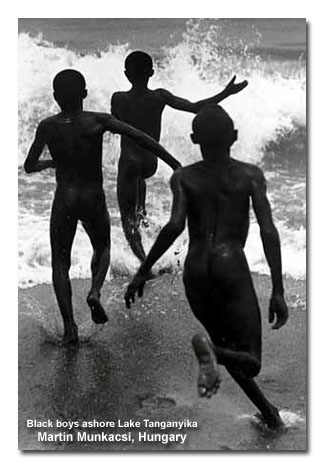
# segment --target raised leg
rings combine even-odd
[[[194,336],[192,340],[192,345],[197,358],[199,365],[198,388],[198,392],[200,396],[209,398],[217,392],[221,381],[216,356],[213,350],[213,348],[207,337],[199,333]]]
[[[270,429],[282,429],[284,425],[276,408],[268,401],[252,378],[259,373],[261,366],[261,329],[259,317],[259,311],[254,291],[245,290],[245,300],[237,300],[240,295],[234,294],[235,302],[221,299],[221,296],[216,297],[217,286],[214,290],[214,293],[208,294],[204,288],[206,281],[201,284],[201,290],[197,289],[197,277],[194,284],[187,279],[185,280],[186,294],[194,314],[206,328],[213,342],[213,349],[218,363],[224,365],[228,371],[248,397],[260,411],[265,422]],[[202,370],[201,360],[198,356],[201,374]]]
[[[64,326],[64,334],[62,344],[65,345],[76,344],[78,341],[77,327],[74,320],[72,305],[72,293],[69,275],[69,271],[71,263],[71,249],[77,226],[77,218],[64,210],[64,204],[60,202],[60,197],[56,195],[53,205],[50,226],[51,249],[52,257],[52,277],[54,289],[62,318]]]
[[[240,351],[236,351],[218,346],[213,346],[214,351],[217,357],[219,364],[229,367],[238,374],[247,377],[252,377],[256,376],[259,372],[261,368],[261,364],[260,359],[249,352]]]

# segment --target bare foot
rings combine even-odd
[[[156,279],[157,277],[158,276],[151,271],[153,270],[149,270],[149,271],[146,276],[146,281],[151,281]]]
[[[201,334],[196,334],[192,340],[192,345],[199,363],[198,390],[199,396],[209,398],[216,393],[220,385],[221,381],[216,357],[211,345],[206,337]]]
[[[142,208],[140,208],[137,212],[137,222],[139,227],[145,228],[145,229],[149,227],[149,220],[148,222],[146,211]]]
[[[75,324],[73,325],[65,328],[63,338],[61,342],[61,346],[73,346],[78,344],[79,343],[78,336],[78,329],[76,325]]]
[[[256,413],[255,416],[259,421],[269,429],[272,431],[279,432],[283,432],[287,431],[287,429],[283,421],[280,416],[279,412],[274,406],[273,409],[267,414]]]
[[[171,274],[172,272],[172,266],[165,266],[167,267],[163,267],[158,270],[158,276],[161,276],[165,274]]]
[[[87,299],[87,302],[90,308],[91,312],[92,320],[97,324],[103,324],[107,322],[108,318],[104,309],[98,297],[93,296],[89,295]]]

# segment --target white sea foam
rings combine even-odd
[[[295,65],[283,73],[278,64],[262,62],[259,58],[246,55],[233,56],[229,53],[222,55],[215,45],[215,30],[204,40],[193,34],[186,36],[178,46],[164,52],[151,83],[151,88],[164,87],[176,94],[195,100],[212,95],[219,91],[239,68],[238,80],[248,79],[250,84],[240,95],[229,98],[223,105],[231,115],[239,132],[239,140],[233,147],[233,156],[245,161],[261,164],[268,144],[281,138],[296,127],[306,126],[305,81],[305,70],[303,65]],[[32,38],[26,34],[20,34],[18,43],[19,99],[19,142],[18,165],[22,164],[39,121],[58,110],[51,93],[52,78],[63,68],[76,68],[86,76],[89,95],[85,102],[85,108],[90,110],[109,111],[111,94],[115,91],[130,88],[123,72],[123,61],[129,50],[127,45],[110,47],[98,54],[81,56],[74,52],[42,41],[41,37]],[[38,200],[29,197],[22,191],[19,202],[19,283],[23,288],[38,283],[51,281],[49,234],[49,202],[54,190],[50,190],[42,210]],[[272,188],[270,176],[269,185],[270,198],[274,198],[276,205],[276,221],[282,240],[284,273],[297,278],[306,278],[306,232],[303,226],[291,227],[291,218],[295,214],[287,212],[287,218],[280,216],[280,200]],[[161,143],[184,164],[191,163],[199,158],[198,148],[190,142],[192,115],[168,109],[164,111]],[[154,202],[150,214],[150,228],[143,233],[144,246],[149,248],[163,224],[169,218],[170,194],[168,189],[157,191],[149,184],[148,199]],[[119,221],[112,228],[112,273],[133,273],[139,264],[127,245]],[[71,277],[89,277],[91,250],[90,244],[83,230],[79,227],[73,249]],[[246,249],[247,255],[252,271],[269,273],[264,257],[257,224],[252,223]],[[159,262],[157,268],[164,267],[180,268],[185,257],[187,246],[187,236],[183,234]],[[115,175],[118,156],[119,138],[108,134],[104,143],[104,164],[107,171]],[[298,190],[290,187],[290,207],[301,210],[301,217],[305,217],[305,179],[295,184]],[[166,181],[170,176],[170,170],[162,162],[155,178]],[[39,183],[44,174],[28,176],[21,174],[20,180]],[[117,213],[117,207],[108,199],[109,208]],[[33,200],[38,203],[38,209],[33,209]]]
[[[297,413],[284,409],[279,411],[280,416],[282,419],[286,427],[288,428],[300,425],[300,424],[305,422],[305,417],[301,415],[301,414],[297,412]],[[241,414],[243,415],[239,415],[237,419],[244,419],[251,420],[251,421],[255,420],[259,421],[257,417],[253,414]]]

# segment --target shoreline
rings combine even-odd
[[[283,279],[284,285],[289,285],[284,289],[288,289],[292,284],[295,291],[299,286],[303,291],[305,283],[307,288],[307,278],[294,278],[293,276],[283,275]],[[134,274],[113,273],[109,279],[106,279],[103,288],[109,283],[123,280],[125,283],[130,281],[136,272],[135,270]],[[33,288],[53,286],[51,281],[32,284],[29,286],[24,286],[20,285],[18,280],[18,291],[23,291],[28,290]],[[162,273],[157,272],[155,279],[157,279],[165,275],[177,277],[178,276],[182,277],[182,269],[175,272],[171,271],[164,272],[164,270],[162,267]],[[271,280],[270,274],[261,273],[257,272],[251,272],[251,274],[253,281],[258,281],[258,278],[262,278]],[[86,282],[90,281],[91,277],[89,271],[89,276],[80,278],[78,277],[71,278],[71,282],[76,283],[84,281]],[[107,276],[110,274],[108,272]]]
[[[290,320],[280,331],[272,331],[267,321],[267,308],[271,286],[269,277],[252,275],[261,308],[263,332],[263,356],[262,369],[257,380],[267,397],[289,418],[296,418],[284,435],[273,437],[257,428],[252,416],[257,411],[221,366],[222,383],[218,394],[209,400],[198,398],[196,386],[198,367],[191,345],[191,336],[202,328],[193,315],[186,300],[181,275],[165,274],[147,283],[142,300],[138,300],[129,312],[121,300],[130,277],[115,278],[105,283],[102,296],[110,320],[107,325],[97,326],[92,324],[86,301],[86,295],[90,284],[90,280],[72,280],[74,310],[80,333],[80,345],[75,353],[58,346],[62,327],[52,285],[40,285],[19,291],[19,450],[149,450],[233,450],[274,451],[306,449],[306,311],[303,305],[306,298],[306,281],[285,281],[287,302],[295,305],[290,308]],[[37,429],[26,428],[27,418],[42,420],[82,421],[95,419],[101,421],[134,420],[171,421],[187,419],[197,421],[198,428],[185,430],[187,436],[184,444],[176,443],[140,442],[135,438],[135,443],[121,442],[37,442]],[[149,435],[156,433],[156,429],[147,429]],[[136,428],[134,434],[142,430]]]

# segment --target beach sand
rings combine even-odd
[[[219,392],[209,400],[198,398],[196,384],[198,366],[191,345],[191,336],[202,328],[191,312],[185,297],[181,276],[166,274],[146,284],[144,299],[137,301],[129,312],[123,305],[123,296],[129,277],[119,277],[106,282],[101,295],[109,316],[108,324],[99,326],[92,323],[85,300],[90,284],[89,280],[72,280],[74,311],[81,339],[81,345],[75,350],[60,348],[59,341],[62,331],[61,320],[51,285],[41,285],[26,289],[19,289],[19,449],[24,450],[257,450],[261,451],[306,450],[306,285],[305,281],[285,280],[286,298],[290,308],[290,319],[284,328],[273,332],[267,322],[267,311],[271,288],[269,277],[257,275],[253,277],[262,312],[263,336],[263,366],[257,380],[266,395],[279,409],[288,426],[287,432],[279,436],[272,434],[257,424],[252,415],[257,411],[221,366],[222,382]],[[45,430],[26,427],[26,419],[62,421],[126,421],[130,419],[141,421],[142,427],[132,431],[135,442],[76,442],[76,430],[64,432],[74,434],[74,442],[37,442],[37,433]],[[155,432],[188,434],[184,444],[174,443],[165,444],[137,441],[137,433],[144,430],[149,433]],[[158,421],[174,421],[188,419],[197,422],[198,427],[179,430],[173,428],[164,430],[143,428],[143,419]],[[129,432],[126,428],[104,428],[105,432]],[[52,433],[61,431],[48,429]]]

